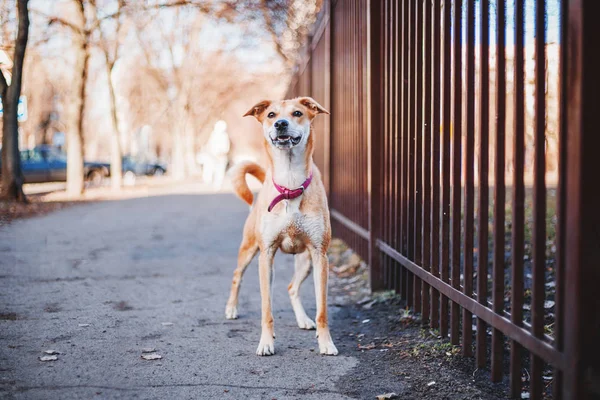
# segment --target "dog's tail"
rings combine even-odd
[[[265,179],[265,170],[256,163],[248,161],[243,161],[233,167],[230,174],[231,180],[235,193],[243,200],[251,206],[253,202],[253,195],[246,181],[246,174],[250,174],[257,178],[262,183]]]

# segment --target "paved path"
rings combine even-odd
[[[254,354],[259,338],[260,305],[256,259],[247,271],[240,295],[240,320],[225,321],[224,310],[247,208],[231,194],[207,195],[164,195],[162,196],[79,205],[42,217],[18,221],[0,230],[0,397],[36,399],[122,398],[191,399],[205,398],[220,399],[343,399],[335,383],[350,372],[357,362],[346,350],[336,357],[319,356],[314,331],[302,331],[297,328],[286,290],[293,271],[292,257],[280,256],[276,259],[274,305],[277,355],[263,358]],[[309,316],[315,313],[312,280],[305,283],[302,295]],[[155,361],[141,360],[142,348],[154,347],[163,358]],[[37,359],[48,349],[59,350],[58,361],[42,362]]]

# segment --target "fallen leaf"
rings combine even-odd
[[[57,355],[61,353],[55,350],[45,350],[44,353],[51,355]]]
[[[373,305],[377,303],[377,300],[373,300],[367,303],[362,306],[363,309],[371,309]]]
[[[389,393],[383,394],[376,396],[377,400],[396,399],[398,398],[398,395],[396,393],[393,392]]]
[[[156,351],[156,349],[154,348],[143,348],[142,351],[142,353],[152,353]]]
[[[369,343],[371,344],[365,345],[358,344],[358,348],[364,350],[370,350],[375,348],[376,347],[374,343]]]
[[[48,355],[50,356],[45,356],[39,357],[39,360],[42,361],[54,361],[58,360],[58,357],[55,355]]]
[[[77,325],[80,327],[88,327],[91,325],[87,323],[81,323]]]
[[[157,354],[143,354],[141,357],[142,359],[147,360],[155,360],[162,359],[162,356]]]

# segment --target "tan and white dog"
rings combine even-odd
[[[279,101],[262,101],[250,109],[244,116],[254,116],[263,126],[265,145],[268,157],[268,166],[266,170],[252,162],[242,162],[232,170],[231,176],[235,191],[243,200],[252,206],[253,196],[245,180],[246,174],[251,174],[264,183],[245,223],[237,264],[226,309],[226,319],[237,319],[238,294],[243,273],[255,255],[260,250],[259,270],[262,316],[261,320],[262,332],[256,354],[261,355],[271,355],[275,353],[271,295],[274,257],[278,248],[285,253],[295,254],[295,272],[288,289],[289,294],[298,325],[302,329],[315,329],[321,354],[336,355],[338,351],[333,343],[328,326],[327,299],[328,265],[327,252],[331,237],[330,219],[325,189],[319,171],[313,162],[314,140],[312,121],[319,113],[330,113],[310,97]],[[316,325],[305,312],[299,296],[300,286],[310,273],[312,263],[317,306]]]

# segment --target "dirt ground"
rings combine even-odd
[[[489,379],[489,370],[476,370],[474,359],[461,357],[459,347],[451,345],[448,340],[443,340],[428,328],[422,327],[420,321],[406,308],[406,304],[391,292],[386,292],[370,295],[368,289],[368,271],[366,265],[339,240],[334,240],[330,253],[332,281],[330,288],[330,303],[340,311],[335,314],[332,330],[341,338],[336,342],[341,352],[353,352],[359,363],[351,372],[340,379],[337,385],[342,393],[348,396],[361,399],[374,398],[378,395],[395,393],[398,399],[431,400],[436,399],[479,400],[505,399],[508,388],[505,383],[493,384]]]

